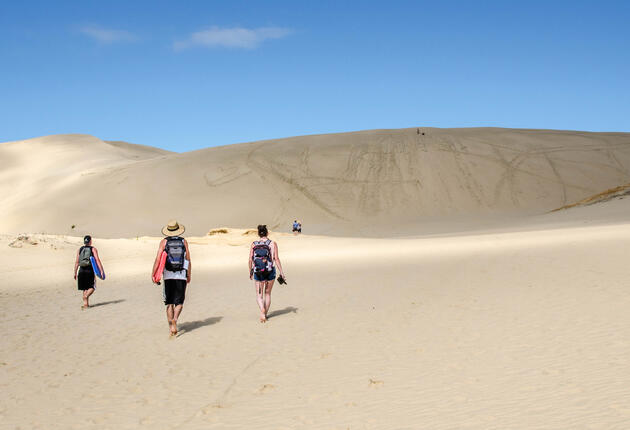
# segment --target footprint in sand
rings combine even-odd
[[[384,381],[380,380],[375,380],[371,378],[369,378],[369,382],[368,386],[370,387],[375,386],[380,386],[384,385]]]
[[[274,389],[275,387],[274,385],[270,384],[265,384],[257,391],[262,394],[263,394]]]
[[[208,415],[213,413],[216,409],[223,409],[224,407],[222,404],[218,403],[213,403],[215,404],[208,405],[201,409],[201,413],[204,415]]]

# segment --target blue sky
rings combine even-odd
[[[369,129],[423,126],[450,127],[494,126],[630,132],[630,2],[582,1],[475,1],[411,2],[399,1],[365,2],[323,1],[83,1],[1,2],[0,11],[0,142],[58,133],[89,133],[106,140],[121,140],[179,151],[278,137]]]

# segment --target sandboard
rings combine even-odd
[[[153,280],[155,283],[159,283],[162,277],[162,276],[165,266],[167,255],[167,254],[164,250],[161,256],[160,260],[155,272],[153,274]]]
[[[96,276],[102,280],[106,279],[105,278],[105,274],[103,273],[101,273],[100,269],[94,257],[90,255],[90,259],[93,270]]]

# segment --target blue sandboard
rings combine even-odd
[[[103,280],[105,279],[105,274],[100,272],[99,266],[98,265],[95,260],[93,256],[91,256],[90,259],[94,273],[96,274],[96,276]]]

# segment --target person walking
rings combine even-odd
[[[77,252],[74,267],[74,279],[77,280],[78,290],[83,291],[83,303],[81,307],[82,310],[89,308],[89,297],[94,293],[96,284],[95,275],[90,257],[93,257],[101,273],[104,273],[97,249],[92,246],[92,239],[90,235],[86,235],[84,238],[84,244]]]
[[[178,332],[177,327],[177,322],[183,308],[187,286],[191,281],[191,257],[187,241],[182,236],[186,228],[175,220],[171,220],[162,230],[164,236],[159,245],[152,272],[152,282],[160,284],[154,281],[153,276],[159,265],[162,253],[166,253],[166,263],[163,272],[163,279],[164,281],[163,292],[164,303],[166,307],[166,314],[171,337],[176,336]]]
[[[284,283],[285,279],[282,265],[280,261],[277,243],[268,238],[268,230],[266,225],[258,225],[258,229],[259,240],[255,241],[251,244],[248,262],[250,278],[255,281],[256,295],[258,305],[260,309],[260,322],[264,324],[267,320],[271,302],[271,293],[276,277],[276,266],[280,274],[279,282]]]

